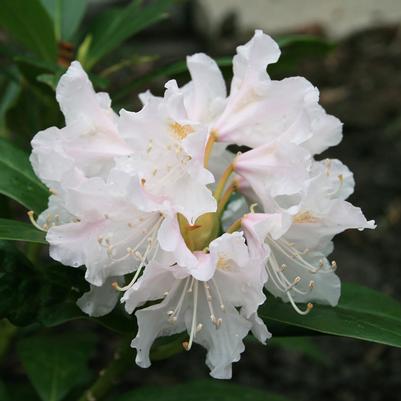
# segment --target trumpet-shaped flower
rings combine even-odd
[[[269,246],[270,254],[266,266],[269,279],[265,286],[274,296],[279,296],[285,301],[290,301],[296,309],[302,313],[294,303],[314,301],[335,306],[340,296],[340,281],[335,272],[337,266],[334,261],[330,263],[326,258],[333,250],[331,239],[337,234],[347,229],[356,229],[375,228],[374,221],[367,221],[359,208],[355,207],[345,200],[353,191],[353,177],[347,167],[337,160],[326,159],[320,162],[314,162],[311,171],[312,178],[296,214],[282,213],[267,214],[263,213],[251,213],[244,216],[241,222],[248,239],[262,247]]]
[[[243,339],[252,329],[263,343],[270,335],[256,314],[258,306],[263,303],[265,298],[262,291],[263,283],[260,272],[263,265],[251,258],[242,233],[237,232],[232,234],[226,234],[211,242],[209,253],[195,252],[198,262],[198,266],[190,271],[174,263],[167,255],[166,260],[154,263],[144,274],[123,296],[127,310],[131,312],[148,301],[161,299],[159,303],[140,309],[136,313],[139,328],[138,333],[132,344],[137,350],[136,363],[142,367],[150,366],[149,350],[156,337],[188,331],[189,339],[182,344],[188,351],[194,342],[199,344],[207,349],[206,363],[211,370],[211,375],[216,378],[231,378],[231,363],[238,361],[244,349]]]
[[[177,90],[174,82],[170,82],[164,99],[152,97],[147,101],[143,109],[137,113],[122,111],[119,124],[120,133],[135,151],[130,156],[119,158],[116,167],[127,172],[139,175],[147,192],[159,198],[161,202],[169,202],[176,211],[182,214],[192,223],[202,214],[216,211],[216,202],[207,186],[214,181],[213,175],[203,167],[204,150],[208,132],[207,127],[192,122],[183,111],[183,97]]]
[[[32,140],[32,152],[30,160],[36,173],[40,179],[51,187],[60,181],[61,177],[73,168],[80,168],[88,177],[95,176],[106,176],[114,164],[114,157],[131,154],[130,149],[119,133],[117,127],[117,117],[111,108],[111,101],[107,93],[95,93],[91,82],[79,63],[75,61],[71,65],[68,70],[61,78],[56,89],[56,97],[65,118],[66,126],[60,129],[52,127],[38,133]]]

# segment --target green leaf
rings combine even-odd
[[[324,57],[335,48],[335,45],[330,41],[326,39],[309,35],[285,35],[277,38],[277,42],[282,50],[281,56],[278,62],[269,66],[268,71],[271,76],[276,79],[280,79],[298,73],[299,63],[308,60]]]
[[[167,401],[175,401],[179,400],[192,401],[282,401],[289,400],[281,396],[252,388],[238,385],[233,383],[207,380],[197,381],[184,384],[166,387],[161,387],[157,386],[147,387],[132,391],[120,396],[112,398],[112,401],[146,401],[150,400]]]
[[[73,318],[85,316],[75,304],[78,297],[89,288],[82,270],[60,265],[35,266],[10,242],[0,241],[0,318],[7,318],[16,326],[26,326],[36,322],[49,326],[56,325],[71,319],[71,314],[74,313]]]
[[[19,149],[9,142],[0,138],[0,192],[18,202],[27,208],[36,212],[42,212],[46,207],[49,193],[45,186],[39,182],[33,171],[26,153]]]
[[[88,362],[94,350],[95,341],[93,336],[83,335],[84,333],[77,335],[54,336],[32,337],[21,340],[17,346],[18,353],[22,363],[29,378],[42,400],[43,401],[58,401],[62,399],[74,388],[79,385],[88,378],[89,373]]]
[[[10,400],[10,397],[6,388],[6,387],[2,381],[0,381],[0,401],[6,401]]]
[[[45,239],[45,233],[37,229],[30,224],[14,220],[0,218],[0,240],[5,240],[20,241],[38,243],[43,244],[47,244],[47,241]]]
[[[329,361],[326,355],[319,348],[315,341],[312,340],[311,337],[279,337],[275,336],[269,340],[269,347],[275,347],[287,350],[287,351],[299,353],[305,356],[309,359],[316,362],[327,365]]]
[[[78,59],[87,70],[93,67],[99,60],[117,47],[125,40],[166,16],[166,12],[171,4],[172,0],[155,0],[141,7],[142,1],[136,0],[124,8],[117,8],[112,10],[108,10],[95,19],[94,23],[87,37],[91,37],[89,47],[85,53],[79,49],[77,54],[86,56]],[[87,48],[89,40],[85,39],[84,42]]]
[[[1,4],[0,23],[11,35],[28,49],[43,59],[49,61],[55,61],[57,53],[56,42],[51,19],[42,5],[39,0],[2,0]]]
[[[384,294],[380,292],[357,285],[343,282],[341,299],[337,307],[318,305],[306,316],[302,316],[296,313],[290,305],[270,296],[264,306],[260,308],[259,313],[269,327],[269,322],[276,322],[311,330],[321,333],[354,338],[393,346],[401,348],[401,304]]]
[[[185,61],[180,61],[164,66],[162,66],[153,70],[149,73],[133,79],[132,81],[125,83],[124,87],[112,95],[114,104],[122,99],[133,91],[141,87],[145,84],[157,78],[162,77],[176,77],[181,74],[188,73],[187,65]],[[217,64],[222,68],[231,67],[232,65],[232,61],[230,57],[222,57],[216,59]]]
[[[52,19],[53,19],[54,25],[55,36],[57,40],[70,40],[76,31],[85,13],[87,5],[87,0],[41,0],[43,5]]]

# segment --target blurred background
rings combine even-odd
[[[351,201],[362,208],[367,218],[376,220],[378,228],[371,232],[346,232],[338,237],[333,257],[339,266],[338,273],[343,280],[359,283],[381,291],[401,301],[401,2],[397,0],[329,0],[247,0],[190,0],[176,2],[169,9],[170,16],[129,38],[95,63],[91,71],[98,90],[108,89],[116,110],[122,107],[133,110],[140,108],[136,94],[150,87],[155,94],[162,93],[165,80],[174,76],[182,83],[189,79],[182,65],[186,55],[201,51],[219,59],[225,75],[230,78],[230,67],[225,60],[235,52],[236,46],[248,40],[256,27],[288,43],[283,49],[282,59],[268,71],[274,80],[293,75],[304,76],[321,90],[321,105],[344,122],[344,138],[341,144],[321,155],[341,159],[354,173],[357,185]],[[265,348],[255,343],[248,344],[240,363],[235,364],[233,382],[271,391],[295,400],[372,401],[401,401],[401,350],[381,345],[334,337],[317,336],[312,338],[274,338]],[[11,139],[21,147],[29,151],[29,140],[39,130],[52,125],[62,126],[62,118],[53,97],[58,72],[43,63],[28,61],[22,48],[4,28],[0,33],[0,136]],[[173,384],[207,377],[208,373],[203,361],[205,353],[199,346],[189,353],[180,353],[167,360],[154,363],[150,369],[144,371],[133,365],[124,376],[121,386]],[[126,6],[128,1],[90,0],[82,22],[73,39],[59,41],[58,66],[66,65],[86,49],[74,43],[82,43],[84,28],[111,5]],[[107,362],[116,339],[107,331],[88,322],[78,321],[53,329],[56,333],[70,330],[74,332],[95,331],[98,337],[91,361],[94,370]],[[8,359],[2,361],[1,372],[3,379],[15,384],[13,399],[35,400],[25,381],[14,350]],[[19,214],[19,208],[0,197],[2,214]],[[288,39],[299,34],[305,39],[299,42]]]

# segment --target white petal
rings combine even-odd
[[[300,147],[286,143],[277,142],[267,145],[261,146],[237,156],[234,164],[235,172],[245,178],[262,202],[266,211],[276,211],[278,206],[286,209],[300,202],[301,198],[297,196],[294,198],[294,202],[288,202],[289,198],[282,198],[286,201],[280,204],[280,200],[279,196],[286,196],[299,195],[304,190],[305,184],[309,176],[308,172],[310,161],[308,153]]]
[[[177,280],[174,284],[166,298],[160,303],[137,311],[136,314],[138,325],[138,331],[137,335],[130,345],[137,350],[136,361],[139,367],[146,368],[151,365],[149,355],[150,349],[155,339],[161,336],[167,336],[185,331],[184,314],[188,306],[185,299],[181,313],[175,324],[168,321],[168,312],[174,309],[178,302],[184,286],[184,280],[180,281]]]
[[[169,252],[173,253],[175,257],[177,262],[180,266],[184,266],[189,267],[196,265],[198,262],[196,258],[193,254],[188,248],[183,239],[178,222],[176,216],[171,217],[167,217],[163,222],[160,227],[158,234],[158,240],[162,249]]]
[[[117,303],[119,298],[120,294],[116,289],[112,287],[113,282],[118,282],[116,283],[123,284],[123,279],[116,277],[109,277],[102,286],[99,287],[91,285],[89,291],[85,293],[77,300],[77,304],[82,311],[90,316],[94,317],[98,317],[103,316],[107,314],[113,310]]]
[[[268,330],[262,319],[260,319],[256,312],[247,319],[252,323],[252,330],[251,328],[252,333],[256,339],[258,339],[261,343],[265,345],[267,340],[271,338],[273,336],[272,335]]]
[[[269,36],[265,34],[260,30],[256,30],[252,39],[244,45],[237,47],[237,53],[233,59],[233,71],[234,75],[231,88],[231,94],[243,89],[242,86],[250,85],[251,86],[268,80],[266,69],[268,65],[276,62],[280,56],[280,50],[276,42]]]
[[[248,249],[245,243],[245,239],[242,232],[235,232],[230,234],[226,233],[211,242],[209,246],[210,255],[213,263],[219,268],[229,268],[237,266],[242,267],[246,265],[249,261]]]
[[[210,319],[210,315],[205,297],[199,297],[199,303],[198,322],[202,323],[203,327],[197,334],[194,341],[207,349],[206,363],[211,370],[210,375],[217,379],[230,379],[232,375],[232,363],[240,360],[240,354],[246,349],[242,341],[252,327],[252,323],[240,315],[238,311],[230,304],[226,305],[226,309],[222,319],[222,323],[217,329]],[[187,317],[187,329],[189,322]]]
[[[215,61],[203,53],[199,53],[194,55],[187,57],[187,64],[192,80],[184,89],[185,93],[185,104],[190,118],[196,121],[206,122],[210,122],[216,114],[217,105],[226,97],[226,88],[223,76]]]
[[[273,255],[277,264],[276,267],[270,265],[269,274],[269,278],[266,284],[267,291],[289,303],[289,298],[288,294],[290,294],[294,301],[305,303],[310,301],[333,306],[337,305],[341,292],[341,284],[337,275],[333,272],[329,263],[325,257],[326,252],[314,251],[310,251],[302,255],[302,261],[297,257],[289,257],[272,246]],[[285,266],[282,272],[287,281],[281,285],[277,285],[280,268],[283,264]],[[300,280],[290,291],[286,291],[285,287],[294,282],[294,280]],[[307,263],[309,267],[304,266]]]
[[[133,313],[134,310],[147,302],[163,299],[166,295],[174,286],[176,280],[170,270],[168,262],[165,259],[164,263],[155,262],[147,266],[141,278],[129,289],[125,292],[121,302],[125,302],[125,307],[128,313]]]

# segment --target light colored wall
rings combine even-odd
[[[344,36],[349,33],[367,27],[387,23],[401,23],[401,0],[199,0],[200,4],[204,9],[212,29],[217,26],[227,12],[236,11],[238,15],[241,28],[260,28],[268,32],[278,32],[298,29],[311,24],[318,23],[322,25],[330,36],[338,38]]]

